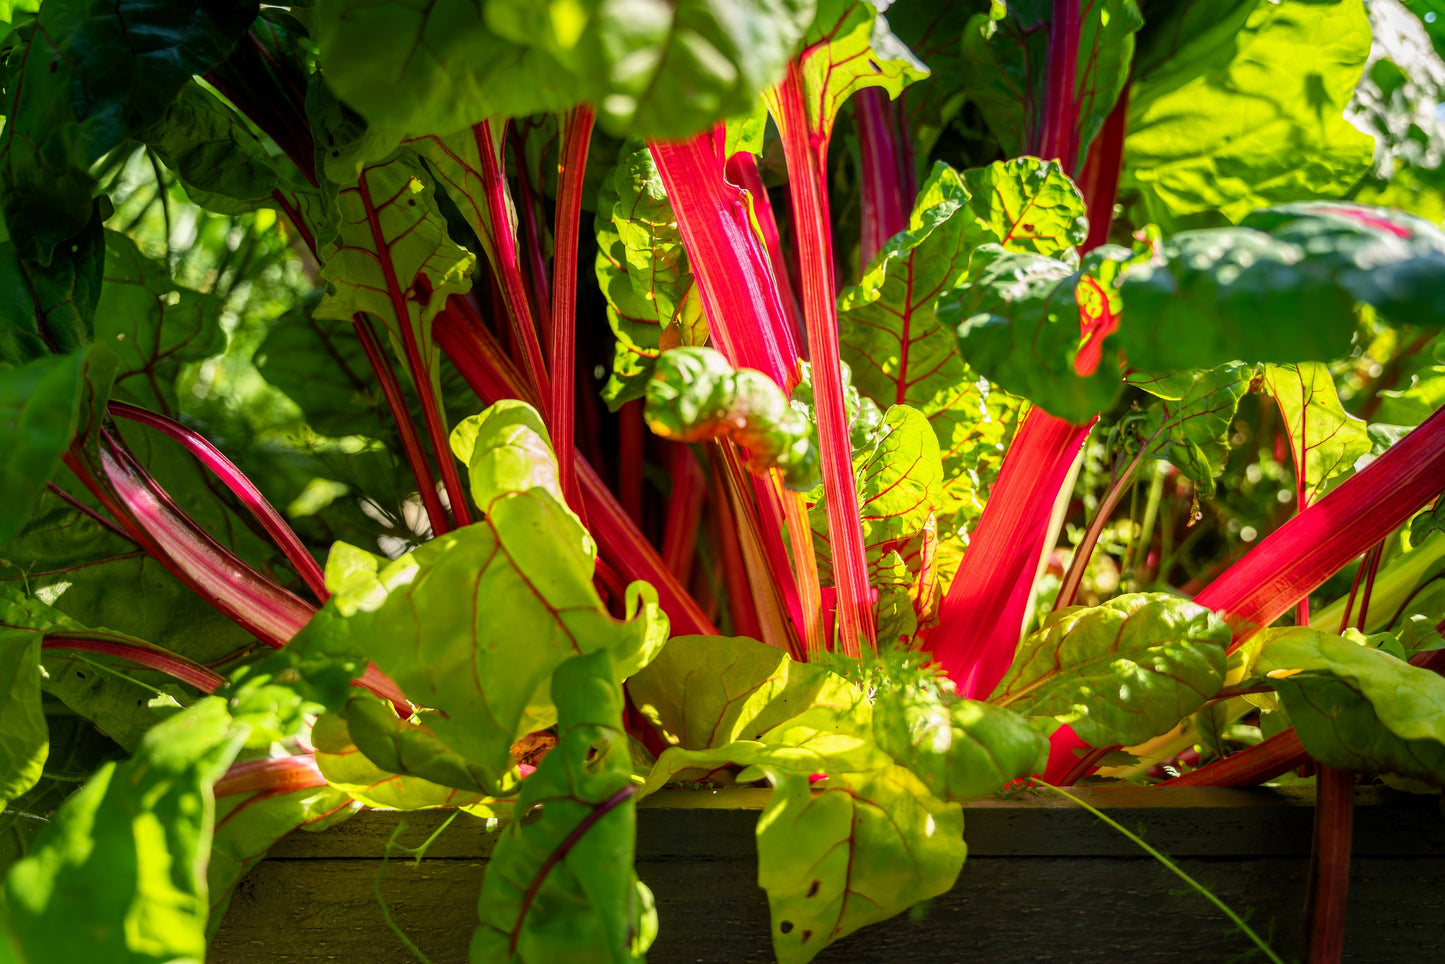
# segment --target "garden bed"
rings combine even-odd
[[[901,916],[836,943],[816,959],[827,962],[943,961],[1218,962],[1250,949],[1224,916],[1131,842],[1072,804],[1052,796],[1029,795],[1010,800],[985,800],[966,807],[969,858],[955,887],[913,921]],[[461,818],[433,843],[419,867],[399,853],[382,872],[381,857],[397,824],[407,823],[397,842],[417,847],[447,818],[439,810],[419,813],[367,812],[324,834],[293,834],[242,882],[212,947],[211,964],[414,960],[387,927],[376,899],[376,879],[394,920],[436,964],[465,961],[483,869],[496,836]],[[1313,790],[1093,788],[1079,794],[1149,841],[1250,921],[1287,959],[1295,953],[1309,867]],[[654,964],[772,961],[766,897],[757,886],[753,825],[769,791],[660,792],[639,806],[637,868],[656,896],[661,933],[647,958]],[[1445,959],[1445,828],[1437,800],[1371,788],[1358,790],[1345,960],[1379,963]]]

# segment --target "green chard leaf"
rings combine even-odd
[[[1274,203],[1344,196],[1371,168],[1372,140],[1343,117],[1370,51],[1371,33],[1363,0],[1276,3],[1247,0],[1182,0],[1151,6],[1149,23],[1142,32],[1130,100],[1121,194],[1137,191],[1144,214],[1137,221],[1151,221],[1171,230],[1237,221],[1250,211]]]
[[[989,13],[974,14],[963,32],[963,54],[970,67],[962,76],[964,93],[981,109],[984,120],[1007,156],[1023,155],[1040,143],[1046,110],[1052,5],[1048,0],[1023,0],[1019,2],[993,3]],[[1078,157],[1063,158],[1070,170],[1082,166],[1083,157],[1128,81],[1137,31],[1144,22],[1135,0],[1101,0],[1082,5],[1074,100]]]
[[[861,773],[829,774],[820,794],[806,774],[759,766],[777,784],[758,821],[759,884],[768,892],[775,953],[780,964],[804,964],[833,941],[952,888],[966,856],[961,806],[937,799],[909,769],[895,765]]]
[[[878,637],[906,643],[934,613],[940,592],[933,564],[937,540],[935,516],[941,502],[943,474],[936,438],[924,415],[905,405],[890,406],[873,445],[854,453],[854,468],[870,583],[880,593],[875,607],[879,622]],[[821,584],[832,585],[831,553],[829,548],[826,504],[820,488],[814,490],[819,500],[808,508],[815,549],[819,552],[819,575]]]
[[[391,336],[393,347],[400,358],[407,358],[406,341],[414,338],[422,370],[415,377],[439,383],[440,351],[430,334],[430,324],[452,293],[466,294],[474,257],[449,239],[444,218],[438,209],[431,180],[415,154],[402,149],[383,161],[363,166],[354,185],[340,189],[336,221],[322,242],[320,257],[328,291],[314,313],[321,318],[349,319],[357,312],[367,312],[382,320]]]
[[[1147,408],[1140,433],[1147,441],[1147,455],[1166,459],[1200,487],[1199,492],[1212,492],[1214,483],[1224,470],[1230,449],[1229,440],[1239,401],[1249,390],[1255,376],[1255,368],[1240,363],[1230,363],[1215,368],[1180,374],[1187,384],[1178,398],[1162,398]],[[1159,383],[1148,376],[1139,379],[1140,373],[1131,373],[1130,382],[1152,392]]]
[[[16,247],[8,242],[0,243],[0,289],[5,297],[0,309],[0,362],[19,364],[53,353],[65,354],[82,349],[92,340],[95,310],[101,294],[106,245],[99,210],[87,226],[58,249],[48,266],[20,260]]]
[[[962,48],[962,36],[970,17],[969,8],[959,4],[902,4],[890,6],[887,11],[891,30],[930,68],[930,82],[910,86],[899,98],[906,129],[913,132],[914,151],[919,163],[918,180],[922,181],[927,175],[927,161],[940,137],[961,108],[964,100],[962,81],[968,75]]]
[[[1371,443],[1364,421],[1347,413],[1342,406],[1332,375],[1324,363],[1308,362],[1297,365],[1267,365],[1264,369],[1264,384],[1277,401],[1284,421],[1301,498],[1300,510],[1324,494],[1332,480],[1353,470],[1356,459],[1371,452]]]
[[[373,755],[359,747],[351,732],[352,705],[348,705],[346,717],[326,713],[318,719],[312,734],[317,766],[329,785],[367,806],[403,810],[411,810],[441,807],[463,807],[481,802],[488,796],[478,789],[478,781],[466,774],[465,762],[439,744],[433,735],[431,748],[440,754],[408,759],[402,741],[402,728],[420,729],[400,720],[376,698],[353,701],[358,705],[366,705],[369,709],[355,715],[363,728],[385,712],[396,722],[387,736],[393,739],[391,759],[381,752],[374,755],[385,758],[387,766],[373,762]],[[444,757],[452,776],[445,785],[414,775],[418,771],[435,772],[438,755]],[[460,780],[470,782],[474,788],[469,792],[449,785]],[[383,718],[374,722],[385,724]]]
[[[175,383],[183,364],[200,361],[220,350],[225,341],[220,322],[222,298],[182,288],[173,281],[169,268],[143,255],[133,240],[119,232],[107,231],[105,279],[97,313],[95,339],[110,348],[120,362],[115,379],[116,393],[150,409],[174,416],[178,413]]]
[[[61,459],[78,432],[84,430],[104,404],[115,370],[115,357],[101,346],[67,355],[46,356],[20,366],[0,368],[0,472],[0,498],[8,508],[0,517],[0,547],[11,541],[30,518],[46,486],[60,467]]]
[[[143,738],[135,756],[124,764],[107,763],[59,809],[35,841],[31,854],[11,867],[5,879],[4,927],[30,960],[63,961],[101,959],[118,962],[161,962],[204,959],[209,902],[204,868],[214,832],[215,804],[211,790],[242,745],[245,732],[234,727],[223,699],[211,697],[157,725]]]
[[[779,81],[814,16],[815,0],[736,0],[724,5],[696,0],[682,0],[665,8],[642,8],[625,0],[486,0],[487,25],[514,43],[537,48],[576,76],[581,97],[596,106],[598,122],[612,134],[675,140],[698,132],[719,120],[743,114],[752,107],[758,91]]]
[[[882,13],[892,2],[871,3],[866,0],[819,0],[816,15],[803,40],[803,50],[799,56],[808,129],[829,135],[841,107],[855,91],[870,87],[880,87],[894,99],[909,85],[928,76],[928,68],[892,33]],[[780,115],[769,103],[775,118]]]
[[[465,759],[471,779],[485,781],[488,792],[502,792],[514,766],[509,750],[514,741],[555,721],[556,708],[546,694],[554,670],[573,655],[607,649],[621,681],[645,665],[662,645],[668,625],[650,585],[636,582],[626,590],[624,621],[612,619],[592,585],[596,545],[548,484],[555,485],[556,467],[536,412],[519,403],[494,407],[456,434],[453,447],[476,469],[471,488],[487,519],[432,540],[393,561],[338,542],[327,564],[327,584],[336,595],[288,648],[320,657],[335,653],[360,662],[371,659],[416,703],[436,712],[425,717],[437,740]],[[344,687],[323,701],[334,711],[341,709],[348,695]],[[415,641],[398,648],[397,639]],[[538,472],[532,463],[546,460]]]
[[[774,647],[744,637],[681,636],[672,638],[652,662],[628,680],[628,692],[635,706],[656,725],[666,741],[685,750],[707,750],[743,741],[757,741],[817,704],[849,708],[859,703],[855,687],[818,665],[794,661]]]
[[[1044,161],[1031,157],[1021,157],[966,171],[962,177],[970,195],[970,208],[995,241],[1010,252],[1029,253],[1065,260],[1087,239],[1088,230],[1084,198],[1057,161]]]
[[[1445,499],[1437,498],[1433,507],[1417,515],[1412,521],[1410,527],[1410,542],[1413,547],[1420,547],[1433,533],[1445,532]]]
[[[961,807],[936,797],[910,770],[893,762],[875,743],[872,709],[863,691],[820,666],[795,662],[779,650],[746,638],[680,637],[670,641],[655,661],[628,681],[628,694],[673,745],[660,756],[643,792],[650,792],[673,780],[700,777],[729,765],[747,767],[737,778],[742,783],[766,777],[776,789],[758,821],[759,883],[769,893],[775,954],[781,962],[806,962],[834,940],[949,889],[965,859]]]
[[[879,747],[921,779],[931,792],[942,799],[961,803],[995,793],[1010,782],[1043,771],[1050,745],[1042,733],[1017,714],[981,701],[960,699],[930,691],[926,687],[910,686],[883,690],[874,704],[873,731]]]
[[[1080,275],[1066,263],[1037,255],[1009,253],[998,245],[985,245],[976,253],[972,279],[938,303],[939,321],[956,332],[960,351],[974,369],[1010,393],[1023,396],[1055,416],[1080,425],[1110,405],[1119,391],[1119,373],[1112,348],[1117,336],[1108,336],[1102,345],[1103,362],[1090,374],[1080,373],[1080,307],[1074,291]]]
[[[565,660],[552,676],[550,697],[558,708],[558,742],[523,785],[517,811],[527,815],[540,807],[540,817],[512,821],[503,832],[488,863],[479,903],[482,922],[472,939],[470,960],[477,963],[519,961],[639,961],[658,929],[650,892],[638,879],[633,864],[636,795],[627,737],[622,720],[623,696],[609,652],[601,650]]]
[[[257,13],[257,4],[244,0],[201,7],[183,0],[100,2],[96,0],[54,0],[43,5],[30,44],[18,55],[19,71],[0,144],[0,178],[5,222],[23,259],[49,265],[54,249],[84,228],[94,215],[92,165],[133,135],[159,122],[184,86],[225,59]]]
[[[1445,679],[1364,643],[1377,638],[1350,639],[1299,627],[1264,630],[1256,645],[1260,651],[1253,670],[1274,686],[1306,750],[1320,763],[1354,772],[1391,773],[1437,786],[1445,786]]]
[[[1285,363],[1332,360],[1346,353],[1356,326],[1357,301],[1377,307],[1383,317],[1428,326],[1445,325],[1445,294],[1435,280],[1445,268],[1445,233],[1426,220],[1397,212],[1351,204],[1309,203],[1266,209],[1249,214],[1240,226],[1183,232],[1165,241],[1156,257],[1130,265],[1118,287],[1127,308],[1120,336],[1131,366],[1159,372],[1210,367],[1234,360]]]
[[[48,725],[41,704],[41,688],[42,672],[40,660],[41,633],[7,627],[0,629],[0,810],[7,808],[11,802],[31,789],[40,778],[49,752]]]
[[[643,397],[658,356],[664,348],[704,344],[707,328],[674,213],[649,150],[641,142],[627,141],[618,163],[608,175],[598,196],[595,230],[599,246],[595,268],[597,280],[608,303],[607,319],[616,339],[611,377],[603,388],[603,398],[614,411],[624,402]]]
[[[141,138],[182,182],[191,201],[208,210],[229,215],[243,214],[262,206],[274,206],[272,191],[282,189],[293,192],[306,190],[305,180],[285,158],[273,158],[240,116],[206,88],[193,81],[183,87],[158,124],[141,134]]]
[[[1048,614],[1041,629],[1022,642],[1013,665],[988,701],[1027,717],[1048,716],[1073,727],[1079,737],[1093,746],[1133,745],[1162,734],[1203,705],[1223,685],[1230,630],[1215,614],[1192,603],[1163,593],[1123,594],[1096,607],[1074,606]]]
[[[371,124],[394,134],[393,145],[404,134],[452,134],[488,117],[504,118],[564,110],[583,99],[584,93],[576,75],[539,46],[508,41],[488,27],[481,0],[446,0],[436,3],[413,0],[318,0],[312,20],[326,82]]]
[[[748,468],[754,472],[780,468],[789,487],[805,491],[818,483],[818,458],[813,425],[789,403],[787,396],[766,374],[749,369],[734,370],[720,353],[707,347],[674,348],[659,355],[647,384],[645,416],[652,433],[678,442],[696,442],[719,438],[730,438],[749,452]]]

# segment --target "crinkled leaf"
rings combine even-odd
[[[819,666],[795,661],[774,647],[744,637],[681,636],[672,638],[652,662],[628,680],[628,693],[635,706],[658,726],[666,741],[683,750],[706,750],[744,741],[758,741],[814,707],[832,707],[840,719],[853,709],[867,710],[854,686]]]
[[[1212,491],[1214,482],[1224,470],[1230,448],[1229,441],[1239,400],[1249,391],[1256,369],[1241,363],[1230,363],[1210,370],[1180,373],[1189,384],[1177,399],[1163,398],[1148,407],[1140,433],[1148,440],[1148,455],[1166,459],[1205,491]]]
[[[1435,532],[1445,532],[1445,499],[1438,498],[1432,508],[1419,514],[1412,520],[1410,530],[1410,542],[1412,546],[1419,547]]]
[[[7,121],[0,143],[0,178],[5,222],[23,258],[48,265],[54,248],[83,229],[93,214],[91,166],[130,137],[158,122],[184,85],[225,59],[257,13],[257,4],[243,0],[201,6],[179,0],[123,0],[117,3],[94,0],[52,0],[43,4],[31,42],[19,55],[18,80],[13,83]]]
[[[1073,727],[1079,737],[1094,746],[1137,744],[1165,732],[1201,706],[1223,686],[1229,630],[1219,616],[1188,601],[1160,592],[1122,595],[1095,607],[1069,607],[1046,616],[1042,627],[1021,644],[1013,665],[988,701],[1027,716],[1050,716]]]
[[[99,210],[88,226],[57,250],[49,265],[21,261],[16,247],[8,242],[0,244],[0,339],[0,363],[20,364],[51,353],[69,353],[85,347],[92,339],[94,316],[101,292],[105,255],[105,243]]]
[[[1105,362],[1089,375],[1080,374],[1080,308],[1075,296],[1076,273],[1066,263],[1037,255],[1008,253],[996,245],[987,245],[976,257],[990,259],[960,288],[940,301],[937,311],[941,322],[956,333],[961,354],[975,370],[1011,393],[1025,397],[1053,415],[1080,425],[1111,404],[1119,389],[1118,367],[1111,363],[1111,341],[1106,339],[1101,352]]]
[[[20,533],[78,431],[85,426],[108,394],[115,369],[115,357],[101,347],[66,355],[46,356],[20,366],[0,368],[0,499],[8,508],[0,517],[0,547]]]
[[[1267,365],[1264,369],[1264,384],[1277,401],[1283,418],[1302,499],[1300,509],[1314,502],[1324,493],[1333,479],[1352,470],[1357,459],[1371,451],[1371,443],[1364,421],[1344,411],[1330,370],[1324,363],[1308,362],[1297,365]]]
[[[879,638],[908,639],[935,611],[939,589],[933,565],[933,553],[937,540],[935,516],[941,504],[943,475],[937,440],[925,416],[906,405],[890,406],[873,445],[854,453],[854,474],[871,585],[880,591],[878,605],[887,611],[895,596],[887,588],[899,586],[910,600],[912,620],[897,618],[902,614],[880,613]],[[819,575],[822,584],[831,586],[833,577],[828,539],[826,501],[817,488],[818,501],[808,507],[814,545],[820,554]],[[892,630],[885,634],[880,626],[886,623]]]
[[[966,171],[962,176],[970,197],[970,207],[995,240],[1008,251],[1037,254],[1047,257],[1064,258],[1087,239],[1088,230],[1083,197],[1057,161],[1044,161],[1031,157],[1021,157]]]
[[[951,699],[915,686],[881,691],[874,705],[873,731],[880,748],[919,777],[936,797],[960,803],[995,793],[1011,781],[1042,771],[1050,747],[1044,735],[1015,713],[980,701]]]
[[[1017,0],[1007,3],[992,3],[990,13],[974,15],[963,32],[963,55],[969,67],[962,76],[964,92],[982,111],[984,120],[1007,156],[1018,156],[1039,143],[1046,118],[1052,6],[1049,0]],[[1128,80],[1137,31],[1144,21],[1134,0],[1102,0],[1082,5],[1074,103],[1078,156],[1062,159],[1071,170],[1080,163]]]
[[[417,0],[319,0],[314,11],[314,32],[326,81],[373,125],[403,133],[451,134],[488,117],[502,118],[567,109],[584,97],[577,77],[542,48],[507,41],[487,27],[481,0],[444,0],[430,3]]]
[[[558,708],[558,742],[523,785],[518,811],[527,815],[540,806],[540,817],[511,822],[501,836],[486,869],[479,905],[482,922],[472,939],[470,959],[475,962],[542,961],[639,961],[657,931],[651,896],[634,871],[635,795],[627,736],[622,723],[623,698],[616,668],[605,650],[565,660],[551,681],[551,698]]]
[[[854,91],[869,87],[881,87],[892,97],[897,97],[905,87],[928,76],[928,69],[889,29],[887,19],[880,12],[892,3],[871,3],[866,0],[820,0],[815,18],[804,39],[800,63],[807,121],[810,130],[828,135],[842,106]]]
[[[770,468],[782,469],[788,487],[805,490],[818,483],[818,459],[812,424],[790,405],[786,394],[765,374],[749,369],[734,370],[719,352],[705,347],[672,348],[657,359],[646,389],[645,418],[654,434],[680,442],[696,442],[719,438],[730,438],[749,452],[748,469],[758,473]]]
[[[423,369],[415,377],[437,379],[441,354],[430,334],[430,324],[452,293],[466,294],[474,257],[448,239],[445,221],[437,207],[433,187],[418,159],[408,151],[400,151],[385,161],[363,167],[355,185],[340,190],[335,235],[319,252],[328,292],[316,310],[317,316],[349,320],[355,312],[370,312],[386,325],[398,354],[405,358],[403,326],[409,326],[416,341]]]
[[[639,3],[627,0],[486,0],[487,24],[516,44],[535,45],[576,75],[583,98],[596,105],[599,124],[614,134],[634,134],[663,140],[689,136],[724,118],[738,115],[750,109],[758,91],[779,81],[814,15],[815,0],[732,0],[727,5],[699,0]]]
[[[1371,304],[1385,316],[1424,325],[1445,324],[1445,296],[1436,280],[1445,268],[1445,234],[1421,218],[1358,205],[1318,203],[1286,206],[1252,213],[1241,226],[1184,232],[1164,242],[1157,258],[1131,266],[1119,286],[1126,309],[1121,335],[1130,364],[1144,370],[1165,371],[1213,366],[1234,360],[1273,362],[1329,361],[1346,353],[1356,326],[1355,302]]]
[[[105,281],[97,313],[95,339],[110,348],[120,362],[115,381],[117,391],[138,401],[145,407],[174,415],[178,411],[175,383],[183,364],[202,360],[218,351],[225,342],[220,323],[222,298],[177,286],[168,268],[146,257],[129,237],[117,232],[107,231]]]
[[[513,764],[508,751],[515,739],[553,723],[555,709],[547,696],[547,683],[556,667],[572,655],[606,649],[614,654],[621,679],[645,665],[665,638],[667,622],[650,587],[641,582],[629,587],[625,602],[626,622],[612,619],[592,586],[593,562],[572,513],[542,489],[502,495],[488,505],[486,521],[442,535],[394,561],[374,560],[372,573],[357,565],[347,583],[336,583],[336,596],[295,642],[324,651],[353,650],[374,661],[415,703],[439,711],[428,723],[443,744],[465,757],[496,793]]]
[[[1317,760],[1333,767],[1357,772],[1392,773],[1438,786],[1445,785],[1445,680],[1430,670],[1415,667],[1392,655],[1353,640],[1298,627],[1264,631],[1255,671],[1273,684],[1305,748]]]
[[[1150,7],[1150,22],[1140,36],[1137,67],[1130,98],[1121,192],[1138,191],[1144,214],[1137,220],[1155,222],[1170,230],[1236,221],[1253,209],[1282,202],[1343,196],[1369,171],[1372,155],[1371,139],[1343,118],[1370,49],[1371,35],[1362,0],[1311,3],[1183,1]]]
[[[235,215],[273,204],[272,193],[275,189],[306,190],[306,184],[294,167],[283,158],[273,158],[238,114],[207,89],[195,82],[185,85],[158,124],[142,134],[142,139],[180,180],[191,200],[210,211]]]
[[[1005,240],[991,235],[973,215],[963,178],[946,165],[938,164],[919,192],[907,229],[890,240],[867,268],[858,286],[845,289],[839,298],[841,352],[859,389],[880,404],[908,404],[927,416],[940,445],[945,479],[938,512],[940,543],[955,547],[982,512],[982,493],[996,475],[1017,400],[994,388],[964,365],[954,337],[935,315],[935,301],[965,278],[973,250],[980,242]]]
[[[595,269],[597,280],[608,303],[608,320],[616,340],[611,377],[604,387],[603,398],[613,410],[626,401],[643,396],[658,354],[667,346],[703,344],[707,329],[676,219],[651,154],[644,145],[630,140],[599,191],[595,224],[598,247]],[[667,331],[676,325],[676,340]]]
[[[763,767],[777,786],[758,820],[759,884],[768,892],[775,954],[781,964],[803,964],[836,939],[946,891],[954,884],[966,856],[961,806],[937,799],[907,768],[891,765],[863,773],[830,774],[822,793],[815,792],[807,775]]]
[[[209,905],[204,865],[213,835],[215,806],[211,789],[240,748],[245,734],[234,727],[222,698],[206,698],[187,710],[159,724],[144,737],[134,758],[122,764],[106,764],[60,808],[37,838],[31,854],[10,868],[5,884],[8,929],[31,960],[70,961],[161,962],[202,959],[206,952],[206,921]]]
[[[34,787],[41,775],[49,750],[48,727],[41,703],[40,633],[5,628],[0,630],[0,810],[8,807],[11,802]]]

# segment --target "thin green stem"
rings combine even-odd
[[[1248,926],[1243,919],[1210,891],[1190,876],[1165,855],[1150,845],[1142,838],[1085,801],[1063,789],[1034,778],[1031,784],[1051,790],[1072,802],[1130,840],[1158,861],[1227,916],[1234,925],[1242,932],[1275,964],[1285,963],[1257,933]]]

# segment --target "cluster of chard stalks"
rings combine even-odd
[[[558,460],[562,492],[600,547],[596,581],[603,598],[620,602],[626,583],[642,579],[654,586],[676,634],[717,634],[715,623],[687,587],[702,503],[713,497],[716,515],[738,533],[721,539],[719,565],[734,629],[806,659],[829,650],[860,658],[878,645],[851,455],[839,353],[836,265],[827,177],[833,114],[807,102],[804,72],[827,41],[804,50],[765,99],[778,128],[787,172],[788,216],[776,216],[753,154],[724,155],[723,126],[682,141],[649,143],[689,256],[712,343],[735,368],[755,369],[789,394],[799,382],[801,360],[810,362],[835,585],[820,586],[803,495],[786,488],[778,471],[747,473],[735,448],[722,444],[711,481],[679,444],[659,552],[639,526],[642,426],[636,410],[623,410],[620,497],[578,447],[576,413],[596,406],[576,396],[579,239],[583,186],[594,115],[586,105],[566,113],[557,135],[556,248],[549,268],[522,140],[536,133],[485,120],[474,127],[479,166],[465,168],[466,192],[482,225],[490,278],[470,294],[447,294],[429,333],[485,404],[512,397],[529,402],[544,416]],[[177,420],[112,401],[109,416],[139,423],[184,444],[251,512],[294,567],[311,598],[294,593],[237,557],[182,511],[111,429],[101,428],[94,447],[77,440],[65,463],[104,508],[104,523],[124,535],[257,639],[278,649],[300,631],[329,596],[322,571],[302,542],[251,481],[215,447]],[[966,697],[987,698],[1014,659],[1041,557],[1056,536],[1055,511],[1093,423],[1073,424],[1032,407],[1018,428],[936,620],[916,641]],[[1439,493],[1445,473],[1445,412],[1438,412],[1375,461],[1288,521],[1198,592],[1194,600],[1228,620],[1236,648],[1253,632],[1299,606],[1331,575],[1364,554],[1361,624],[1381,541]],[[472,523],[420,335],[402,320],[404,373],[395,369],[371,318],[358,312],[352,324],[395,422],[433,535]],[[1122,157],[1126,110],[1122,98],[1091,145],[1080,144],[1074,84],[1080,27],[1079,4],[1055,0],[1047,104],[1028,153],[1058,161],[1083,190],[1089,213],[1088,251],[1108,237]],[[894,103],[872,88],[852,102],[861,158],[862,260],[905,227],[915,192],[913,159]],[[314,186],[316,165],[301,83],[268,59],[256,36],[247,33],[234,56],[206,78],[282,148]],[[1315,945],[1337,947],[1348,858],[1351,775],[1324,767],[1319,770],[1318,848],[1310,911]],[[1308,758],[1292,729],[1167,783],[1195,785],[1253,785],[1303,765]],[[108,653],[169,674],[209,694],[225,682],[216,672],[173,655],[95,634],[47,637],[46,647]],[[325,782],[303,757],[236,764],[216,793],[288,791]],[[1067,786],[1093,771],[1106,750],[1075,753],[1084,746],[1066,726],[1055,734],[1045,780]],[[1105,310],[1080,319],[1080,373],[1099,363],[1099,345],[1121,320]],[[406,320],[409,301],[437,298],[384,265],[395,316]],[[299,202],[278,189],[275,198],[301,245],[319,253]],[[355,191],[384,248],[379,212],[390,199],[374,196],[364,172]],[[354,682],[403,707],[406,695],[374,669]],[[408,392],[416,392],[421,426],[408,413]],[[1076,578],[1061,593],[1060,606],[1073,602]],[[792,225],[792,244],[785,246],[779,224]],[[1438,668],[1438,651],[1416,661]],[[505,162],[509,149],[518,162],[511,177]]]

